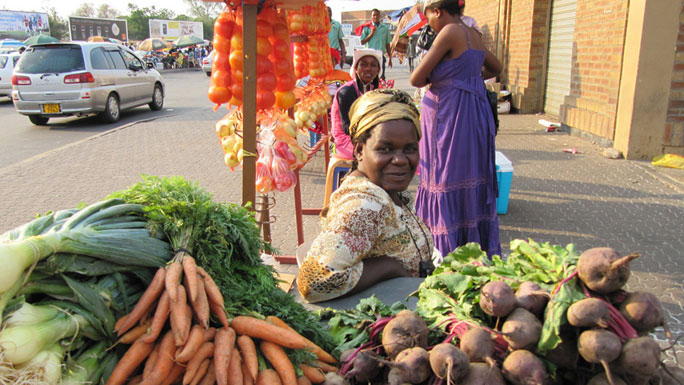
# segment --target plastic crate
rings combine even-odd
[[[511,161],[502,153],[497,150],[495,156],[498,187],[498,196],[496,202],[497,214],[506,214],[508,210],[509,198],[513,174],[513,167]]]

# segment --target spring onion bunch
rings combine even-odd
[[[126,204],[120,199],[108,199],[88,206],[65,219],[67,213],[54,214],[33,222],[37,223],[3,237],[10,240],[0,242],[0,293],[4,293],[11,288],[27,268],[50,255],[58,253],[72,253],[106,260],[115,264],[153,267],[162,265],[169,257],[168,243],[152,237],[145,227],[147,222],[138,215],[142,213],[142,205]]]

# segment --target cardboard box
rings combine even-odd
[[[508,209],[510,191],[512,182],[513,168],[511,161],[502,153],[496,150],[495,158],[498,187],[498,196],[496,202],[497,214],[506,214]]]
[[[497,93],[497,95],[499,95],[502,88],[502,86],[500,82],[489,82],[487,83],[486,84],[486,88],[491,91],[493,91]]]

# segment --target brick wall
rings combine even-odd
[[[627,18],[628,0],[578,0],[575,27],[573,65],[570,96],[566,98],[566,103],[561,106],[560,121],[571,127],[613,141],[614,136],[622,60]]]
[[[509,36],[505,37],[506,31],[504,31],[504,71],[502,75],[502,81],[512,93],[514,107],[525,113],[533,113],[541,110],[541,101],[547,47],[548,41],[548,11],[552,0],[512,0],[510,14],[510,28],[507,28]]]
[[[680,25],[677,43],[677,49],[673,68],[669,102],[665,126],[665,131],[663,141],[666,153],[670,152],[684,154],[684,1],[680,15]]]
[[[477,22],[483,32],[483,39],[487,48],[492,52],[496,54],[496,44],[501,38],[501,32],[499,27],[498,29],[498,17],[500,8],[499,1],[487,0],[468,0],[466,4],[465,14],[474,18]]]
[[[369,10],[367,11],[350,11],[341,13],[341,23],[346,24],[352,24],[352,32],[359,25],[365,22],[370,20],[371,16],[371,11]]]

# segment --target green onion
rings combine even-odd
[[[85,318],[79,315],[71,315],[63,313],[47,321],[31,325],[24,325],[4,328],[0,334],[0,349],[3,351],[5,359],[15,365],[20,365],[26,363],[35,357],[37,354],[51,346],[61,339],[72,336],[81,329],[85,328],[89,325]]]
[[[61,380],[60,385],[79,385],[91,383],[97,383],[102,371],[100,367],[100,363],[106,352],[106,343],[102,341],[90,347],[68,364]]]
[[[0,243],[0,294],[9,290],[25,270],[45,257],[59,252],[80,254],[127,266],[159,267],[170,258],[168,243],[151,236],[148,230],[140,227],[140,218],[130,220],[131,226],[127,227],[121,223],[118,228],[97,230],[98,222],[122,216],[129,217],[133,214],[141,214],[143,209],[141,205],[124,203],[122,199],[108,199],[88,206],[72,215],[62,223],[51,227],[46,232]],[[46,223],[42,222],[34,227],[45,231]],[[27,233],[36,233],[37,229]]]
[[[25,374],[19,374],[20,378],[28,377],[33,378],[37,377],[42,379],[41,383],[52,384],[57,384],[62,376],[62,364],[67,349],[58,341],[46,349],[38,353],[30,360],[23,365],[18,365],[19,373],[24,372]],[[30,381],[17,381],[17,383],[33,383]]]
[[[25,326],[32,325],[48,321],[63,313],[60,310],[52,306],[47,306],[33,305],[25,301],[21,306],[21,307],[13,312],[4,320],[3,325],[7,328],[17,326]]]

